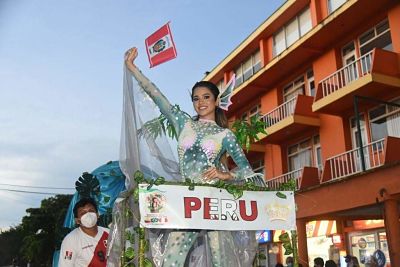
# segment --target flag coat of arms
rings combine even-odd
[[[151,35],[145,40],[147,54],[150,62],[150,67],[153,67],[172,59],[176,57],[177,55],[176,49],[173,40],[170,28],[168,23],[167,23]]]

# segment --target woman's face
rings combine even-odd
[[[209,89],[205,87],[198,87],[194,90],[192,98],[194,108],[199,117],[199,119],[215,120],[215,110],[217,105],[216,100],[210,89]]]

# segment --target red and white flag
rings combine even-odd
[[[150,62],[150,68],[160,64],[172,59],[177,56],[175,45],[173,41],[172,34],[169,26],[169,22],[163,26],[151,35],[145,40],[147,54]]]

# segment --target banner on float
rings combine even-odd
[[[141,225],[148,228],[195,229],[224,230],[295,230],[295,210],[294,193],[291,191],[245,191],[242,197],[235,200],[233,196],[224,189],[202,186],[198,186],[191,192],[187,186],[167,185],[153,186],[148,190],[147,185],[141,184],[139,187],[139,195],[140,217]]]

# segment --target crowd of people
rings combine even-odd
[[[324,261],[322,257],[318,257],[313,260],[314,264],[314,267],[335,267],[339,266],[335,261],[331,260]],[[344,267],[359,267],[360,265],[358,260],[357,257],[350,255],[346,255],[345,258],[346,266]],[[376,259],[372,256],[364,263],[366,267],[378,267],[378,263]],[[293,267],[293,257],[287,257],[286,260],[286,266],[289,267]],[[283,263],[278,263],[274,266],[277,267],[284,267]],[[303,264],[299,263],[299,267],[303,266],[301,265]]]

